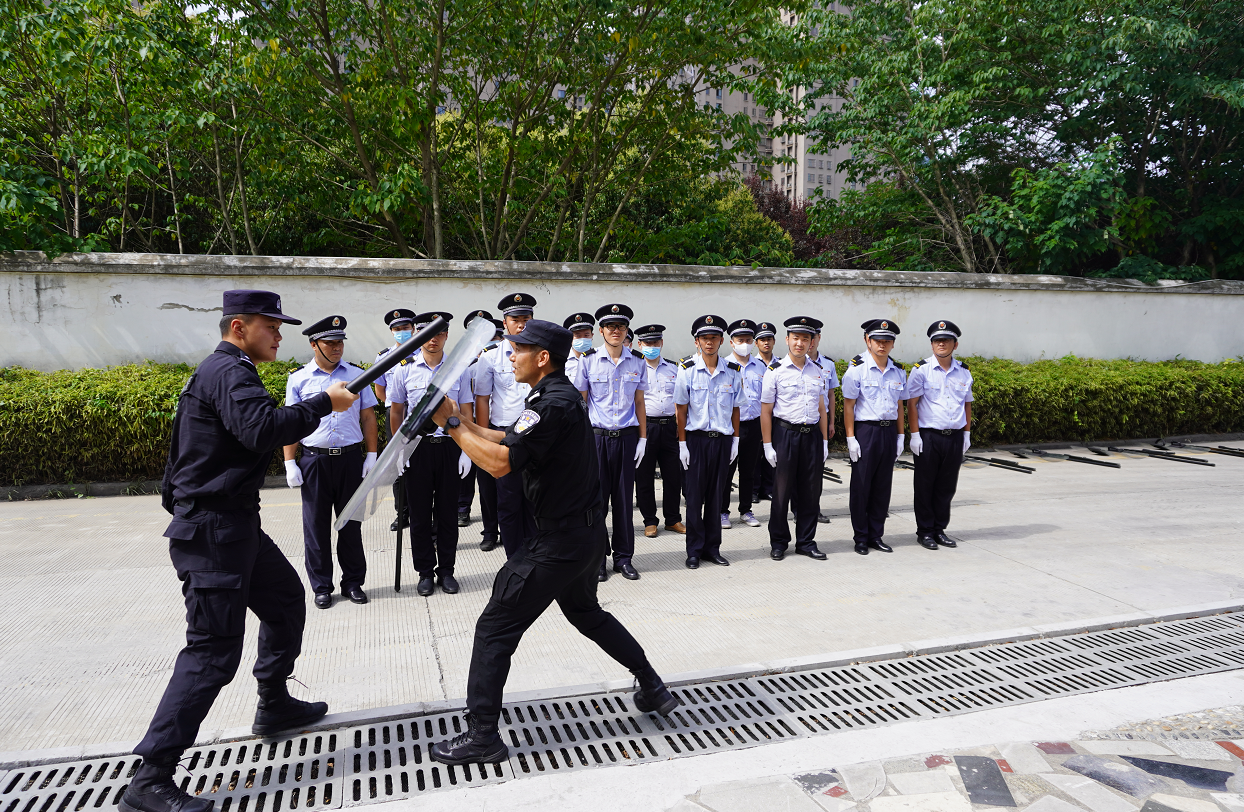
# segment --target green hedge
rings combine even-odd
[[[1102,361],[1070,357],[1027,364],[999,359],[968,358],[975,380],[975,445],[1071,440],[1114,439],[1244,431],[1244,363]],[[160,479],[176,400],[192,368],[185,364],[148,364],[44,373],[15,368],[0,369],[0,469],[5,486]],[[283,400],[285,380],[294,362],[275,362],[258,366],[266,387],[279,400]],[[281,472],[277,453],[270,473]],[[840,428],[842,400],[837,398]],[[845,362],[839,362],[839,374],[845,373]]]

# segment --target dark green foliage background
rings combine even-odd
[[[1244,431],[1244,364],[1236,359],[1215,364],[1180,360],[1161,362],[1067,358],[1023,364],[1003,359],[967,358],[975,380],[974,445],[1119,439]],[[0,468],[4,486],[160,479],[176,400],[192,369],[188,364],[147,364],[44,373],[15,368],[0,369]],[[283,401],[286,377],[297,364],[281,361],[259,365],[260,376],[277,401]],[[838,444],[842,443],[842,395],[837,396]],[[271,474],[282,469],[275,453]],[[838,363],[840,378],[846,368],[846,361]]]

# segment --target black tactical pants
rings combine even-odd
[[[200,726],[221,689],[233,679],[242,656],[246,611],[248,607],[260,620],[257,658],[252,672],[257,680],[283,680],[291,675],[300,650],[306,610],[304,589],[295,569],[260,526],[257,495],[239,512],[211,512],[179,505],[165,534],[169,539],[170,557],[181,582],[187,613],[186,645],[177,656],[172,675],[146,734],[134,752],[146,758],[175,759],[194,743]]]

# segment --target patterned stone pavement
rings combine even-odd
[[[797,774],[706,785],[669,808],[668,812],[755,812],[760,809],[787,812],[970,812],[987,806],[1041,812],[1244,812],[1244,740],[1240,740],[1244,707],[1229,707],[1139,722],[1104,731],[1091,731],[1072,741],[1013,742],[963,750],[928,753]]]

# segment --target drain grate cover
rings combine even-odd
[[[598,694],[506,704],[500,730],[511,749],[507,763],[450,768],[430,761],[428,746],[463,732],[462,714],[436,714],[273,739],[232,742],[189,750],[181,783],[188,792],[215,800],[215,812],[279,812],[338,808],[414,797],[436,791],[612,765],[635,764],[760,745],[803,737],[971,712],[1001,706],[1234,669],[1244,666],[1244,613],[1229,614],[854,665],[679,686],[672,691],[683,703],[667,718],[637,711],[629,693]],[[13,769],[0,775],[0,812],[87,812],[114,807],[141,760],[127,756]]]

